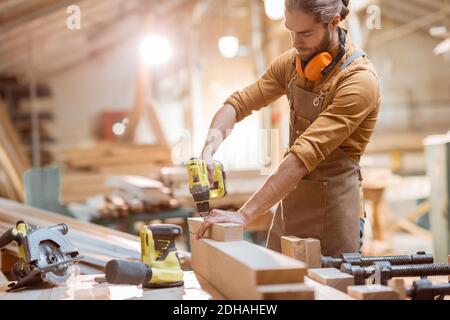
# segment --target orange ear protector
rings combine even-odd
[[[345,32],[338,28],[338,30],[340,37],[340,44],[341,50],[339,54],[333,59],[329,52],[321,52],[315,55],[304,67],[299,55],[297,55],[295,63],[296,69],[298,75],[306,77],[308,80],[315,81],[326,75],[342,58],[345,54],[345,47],[346,39]]]

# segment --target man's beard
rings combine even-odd
[[[321,52],[325,52],[328,51],[331,45],[332,39],[330,32],[330,31],[327,30],[319,45],[315,48],[297,48],[297,52],[299,55],[302,62],[302,63],[306,65],[314,56]],[[312,53],[305,54],[305,52],[310,52]]]

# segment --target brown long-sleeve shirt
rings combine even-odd
[[[363,153],[373,131],[381,102],[381,91],[375,69],[367,57],[362,57],[353,63],[363,64],[363,68],[357,68],[350,70],[340,77],[335,88],[333,99],[326,105],[317,119],[297,139],[289,150],[301,159],[310,173],[315,167],[339,146],[353,160],[358,161]],[[287,93],[288,84],[296,73],[293,64],[295,60],[295,49],[291,49],[273,61],[262,76],[254,83],[243,89],[232,94],[225,102],[235,108],[238,122],[255,111],[270,104]],[[348,38],[346,46],[346,54],[323,81],[309,81],[305,78],[299,76],[295,82],[306,90],[318,92],[322,85],[339,72],[341,64],[357,49]]]

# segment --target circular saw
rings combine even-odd
[[[14,266],[12,271],[18,282],[11,283],[9,291],[31,286],[39,284],[43,282],[55,285],[64,285],[70,276],[69,267],[80,260],[82,258],[77,250],[65,236],[68,231],[67,225],[63,224],[56,225],[45,228],[41,228],[23,221],[18,221],[15,227],[8,230],[0,237],[0,248],[7,246],[14,241],[18,243],[19,259]]]

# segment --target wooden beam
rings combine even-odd
[[[450,12],[450,5],[447,5],[436,11],[432,13],[419,18],[408,23],[402,25],[396,28],[388,30],[381,33],[377,33],[370,42],[370,45],[375,47],[383,44],[390,41],[403,37],[416,30],[428,26],[432,23],[441,19],[445,19],[446,15]]]
[[[70,0],[43,0],[41,1],[27,1],[22,3],[22,5],[12,6],[12,9],[0,12],[0,32],[4,32],[13,28],[17,26],[53,12],[57,10],[68,6],[74,2]]]
[[[349,295],[359,300],[398,300],[399,298],[398,294],[391,288],[387,286],[375,284],[376,285],[365,285],[349,286],[347,289]]]
[[[318,300],[354,300],[354,298],[353,298],[347,294],[341,291],[326,285],[320,283],[314,280],[307,276],[305,276],[304,283],[315,290],[315,299]]]
[[[266,291],[257,287],[264,285],[302,283],[306,270],[305,265],[301,262],[276,252],[245,241],[241,241],[221,242],[209,239],[200,239],[196,241],[194,237],[190,237],[191,242],[192,256],[191,262],[192,268],[209,282],[225,296],[230,299],[262,299]]]
[[[258,290],[261,294],[263,300],[315,300],[315,293],[314,289],[308,286],[303,283],[297,283],[295,284],[284,284],[266,285],[258,286]]]
[[[204,236],[204,238],[209,238],[218,241],[238,241],[243,240],[243,229],[242,225],[237,224],[233,223],[215,223],[207,231]],[[194,236],[199,229],[203,221],[203,218],[188,218],[189,232]]]
[[[281,241],[282,253],[286,255],[304,262],[307,266],[307,268],[321,268],[321,250],[320,241],[316,239],[310,238],[302,239],[295,236],[282,236]]]
[[[321,268],[317,269],[308,269],[308,277],[321,283],[339,290],[343,292],[347,292],[347,286],[354,286],[354,277],[335,268]]]

